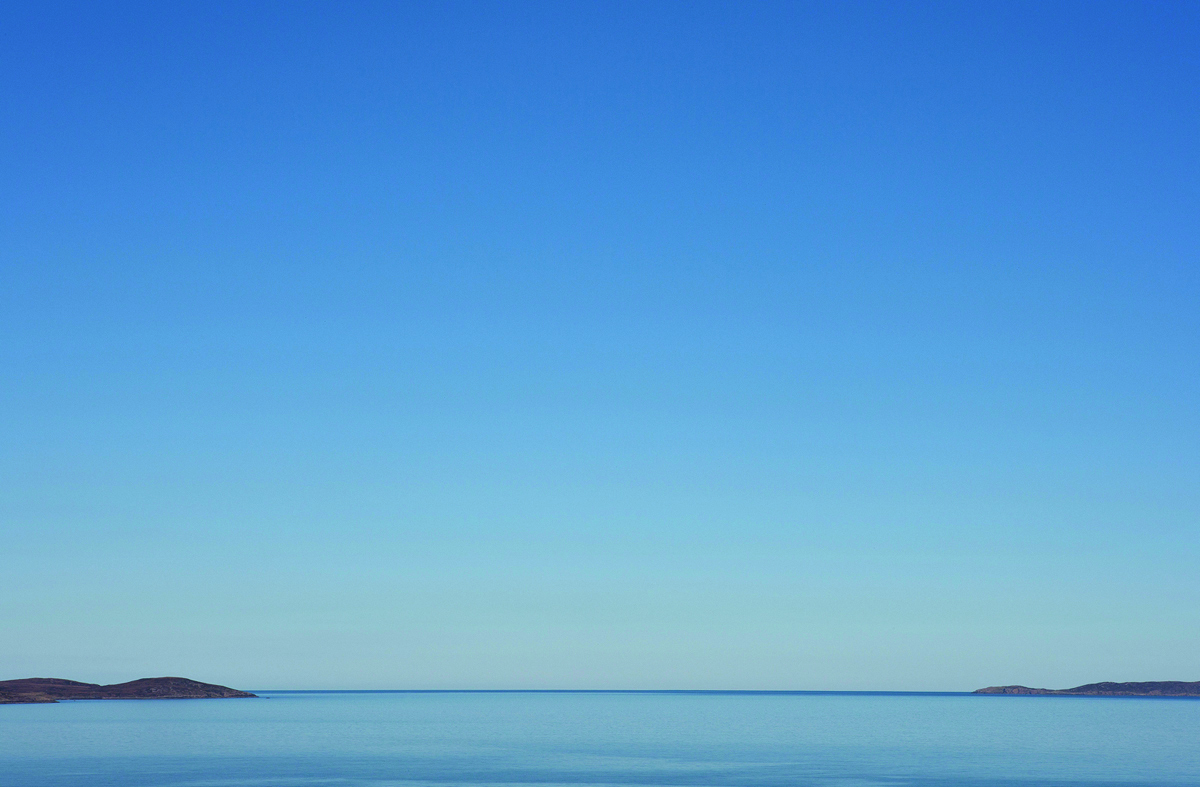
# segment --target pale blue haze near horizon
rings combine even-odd
[[[998,682],[1061,687],[1099,680],[1200,680],[1200,194],[1200,4],[1182,3],[4,3],[0,15],[0,643],[0,679],[45,675],[106,683],[170,673],[244,688],[542,688],[968,690]]]

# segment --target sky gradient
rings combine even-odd
[[[644,688],[969,690],[998,682],[1060,687],[1101,680],[1200,679],[1200,31],[1196,3],[355,3],[4,4],[0,14],[0,531],[0,677],[57,676],[104,683],[170,673],[247,688]]]

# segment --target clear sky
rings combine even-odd
[[[1200,679],[1200,6],[1195,3],[84,3],[0,8],[0,679],[42,675],[108,682],[169,673],[249,688],[671,688],[968,690],[998,682],[1063,687],[1098,680]]]

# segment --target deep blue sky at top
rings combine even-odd
[[[164,672],[253,686],[969,689],[995,681],[1063,685],[1102,679],[1194,679],[1200,625],[1200,399],[1200,88],[1200,7],[1193,3],[169,3],[6,4],[0,12],[0,392],[1,678],[47,673],[106,681]]]

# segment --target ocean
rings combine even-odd
[[[1200,785],[1200,700],[1174,699],[987,696],[956,694],[637,692],[265,692],[262,699],[63,702],[59,704],[0,706],[0,786],[5,787],[317,787],[374,787],[663,785],[885,787],[912,785],[987,787],[1013,785]]]

